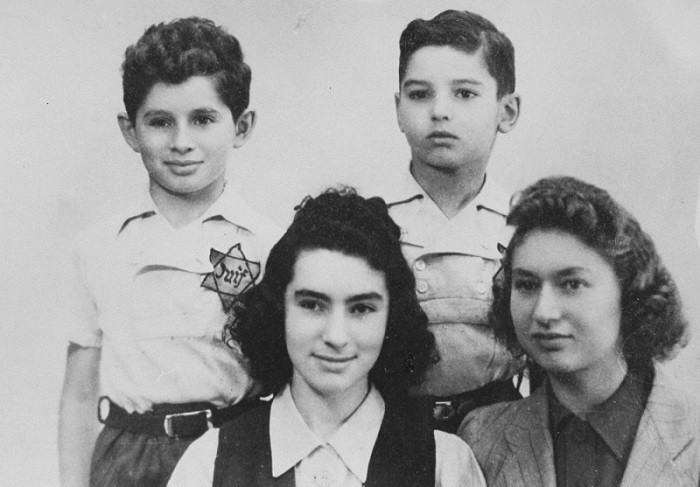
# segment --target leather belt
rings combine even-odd
[[[101,423],[136,434],[144,434],[156,436],[181,437],[199,436],[211,428],[217,428],[226,421],[259,404],[259,400],[246,401],[222,408],[217,408],[207,403],[194,403],[159,405],[154,410],[143,413],[130,413],[110,400],[107,396],[103,396],[99,399],[98,408],[98,418]]]

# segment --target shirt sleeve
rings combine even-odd
[[[99,326],[97,309],[95,301],[88,284],[87,271],[85,239],[79,239],[73,246],[62,292],[63,297],[62,302],[63,321],[68,341],[86,347],[101,347],[102,335]]]
[[[177,464],[166,487],[211,487],[213,483],[213,478],[216,455],[218,447],[219,429],[212,429],[207,432],[201,437],[193,442],[187,449]]]
[[[434,432],[436,447],[436,487],[486,487],[485,479],[471,449],[465,442],[455,435],[439,431]]]

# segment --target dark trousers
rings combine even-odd
[[[179,437],[157,436],[131,433],[123,430],[105,426],[97,440],[91,463],[90,487],[165,487],[178,461],[196,437]]]

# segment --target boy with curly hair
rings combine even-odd
[[[234,149],[243,146],[255,126],[255,112],[248,110],[251,70],[245,62],[238,40],[210,20],[193,17],[151,26],[126,52],[122,70],[125,110],[117,119],[126,143],[140,155],[149,177],[149,191],[127,211],[99,224],[79,238],[75,254],[76,290],[74,321],[70,327],[66,372],[60,408],[59,445],[61,477],[63,486],[94,486],[165,486],[175,464],[190,443],[208,429],[243,411],[259,391],[239,348],[230,349],[224,341],[223,327],[233,303],[259,280],[267,254],[279,233],[273,224],[250,207],[226,180],[226,170]],[[100,390],[98,419],[105,425],[100,433],[96,414]]]

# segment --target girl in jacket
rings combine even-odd
[[[686,323],[682,315],[677,291],[671,276],[661,263],[651,239],[634,218],[601,189],[568,176],[540,180],[523,191],[507,220],[516,229],[504,256],[502,278],[496,279],[492,318],[503,339],[514,352],[523,353],[545,372],[544,384],[526,399],[477,410],[465,419],[458,433],[471,445],[489,486],[521,485],[534,486],[698,486],[700,477],[700,407],[698,402],[677,389],[655,364],[672,356],[685,342]]]

